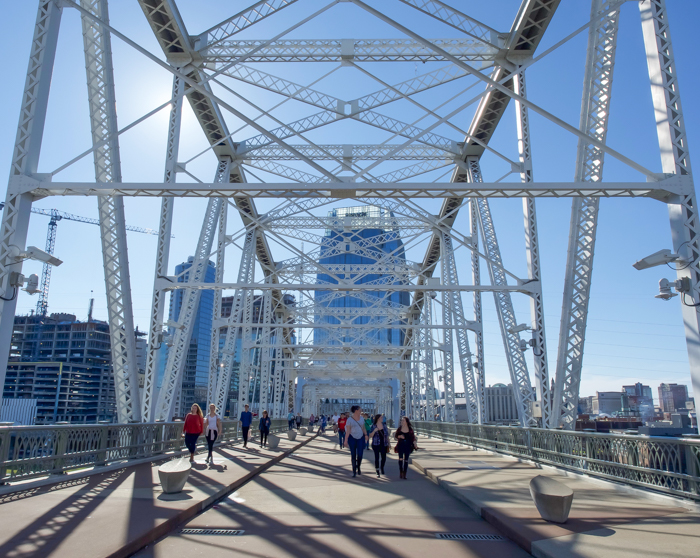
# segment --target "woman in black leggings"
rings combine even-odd
[[[410,455],[414,449],[417,449],[417,444],[416,437],[409,418],[405,416],[401,418],[401,423],[394,436],[398,442],[399,466],[400,474],[400,478],[405,479],[408,477],[406,477]]]
[[[377,476],[379,479],[380,474],[385,474],[384,468],[386,461],[387,449],[390,443],[390,435],[384,427],[381,413],[374,416],[372,427],[369,434],[369,437],[375,457],[375,467]]]

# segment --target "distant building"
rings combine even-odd
[[[485,406],[486,422],[491,423],[507,423],[514,422],[519,420],[517,407],[512,387],[512,385],[497,384],[485,388]]]
[[[99,421],[113,421],[116,415],[114,385],[110,367],[107,371],[99,366],[58,362],[9,362],[3,394],[4,399],[23,399],[36,401],[36,413],[35,424],[53,424],[57,422],[84,423],[95,423]]]
[[[661,383],[658,389],[660,405],[664,413],[673,413],[677,411],[686,411],[686,402],[689,400],[687,386],[673,383],[674,384],[669,384]]]
[[[36,399],[36,424],[49,424],[57,422],[93,423],[99,421],[113,421],[116,417],[114,383],[111,366],[111,354],[108,323],[96,320],[78,321],[73,314],[53,314],[47,318],[33,315],[15,317],[10,353],[3,395],[7,399]]]
[[[588,415],[593,414],[593,396],[588,396],[584,397],[580,397],[578,407],[578,414],[584,414]]]
[[[242,333],[239,327],[236,342],[228,398],[224,413],[234,416],[238,414],[237,406],[239,385],[238,380],[240,366],[242,343]],[[252,324],[260,323],[262,319],[262,305],[263,299],[261,295],[255,295],[253,301]],[[221,318],[226,319],[230,318],[235,297],[222,297]],[[251,401],[259,400],[259,388],[258,377],[250,387]],[[228,328],[223,326],[220,331],[219,346],[219,352],[223,351]],[[296,303],[293,295],[285,294],[283,300],[285,307],[291,307]],[[253,327],[251,332],[254,340],[261,332],[260,328]],[[274,348],[270,356],[272,363],[271,368],[274,374]],[[290,341],[293,345],[297,339],[292,332]],[[275,321],[274,311],[271,321]]]
[[[639,382],[633,385],[623,386],[623,390],[627,394],[629,402],[630,414],[634,416],[638,416],[645,420],[650,420],[654,414],[653,394],[651,387]]]
[[[174,409],[174,416],[183,416],[188,412],[193,403],[198,403],[203,409],[206,404],[209,373],[214,297],[214,290],[201,290],[199,305],[195,318],[181,381],[181,388],[177,394]],[[172,292],[170,300],[169,321],[178,322],[185,292],[184,288]],[[187,261],[175,266],[175,273],[178,277],[178,282],[187,282],[189,278],[189,270],[195,260],[191,255]],[[168,347],[164,344],[161,349],[162,353],[159,362],[158,385],[161,385],[168,357]],[[215,282],[215,266],[212,261],[208,261],[206,271],[202,282],[211,283]]]
[[[592,414],[596,415],[605,414],[612,416],[614,413],[619,414],[629,409],[628,395],[624,392],[596,392],[596,396],[592,397]]]

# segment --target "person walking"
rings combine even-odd
[[[294,427],[295,417],[293,413],[293,412],[289,411],[287,418],[288,422],[288,429],[293,431]]]
[[[363,414],[365,427],[367,432],[371,430],[373,422],[371,418],[370,417],[369,413],[365,413]]]
[[[243,448],[247,448],[248,437],[249,435],[249,430],[253,419],[252,414],[249,410],[249,405],[245,404],[245,410],[241,413],[240,420],[241,427],[243,438],[244,444]]]
[[[190,457],[189,461],[193,464],[196,451],[197,438],[204,433],[204,421],[202,411],[198,404],[194,403],[191,407],[191,410],[186,417],[183,427],[183,434],[185,437],[185,444],[190,453]]]
[[[206,438],[208,446],[208,455],[205,462],[209,461],[213,463],[213,446],[221,429],[222,422],[220,417],[216,412],[216,405],[212,403],[209,407],[209,413],[205,419],[206,427]]]
[[[363,453],[365,445],[368,441],[368,435],[361,413],[361,408],[357,405],[351,406],[351,416],[347,418],[346,427],[345,447],[350,447],[353,476],[361,475],[361,466],[363,457]]]
[[[327,425],[327,419],[325,415],[322,415],[320,421],[320,432],[321,434],[325,433],[325,429]]]
[[[315,419],[314,415],[312,412],[309,418],[309,428],[312,429],[314,425]]]
[[[344,445],[346,432],[345,430],[346,426],[347,419],[345,413],[341,413],[340,418],[339,416],[337,427],[338,427],[339,443],[340,449],[342,450]]]
[[[298,412],[295,418],[297,431],[298,430],[299,430],[301,426],[302,422],[302,417],[300,413]]]
[[[338,430],[338,421],[340,417],[339,416],[337,412],[335,412],[335,413],[332,417],[331,421],[334,434],[337,434]]]
[[[271,419],[268,415],[268,411],[264,410],[261,417],[259,422],[260,438],[260,445],[261,449],[264,445],[267,445],[267,439],[271,426]]]
[[[399,462],[400,478],[406,479],[407,471],[409,462],[409,458],[413,450],[417,448],[417,440],[409,418],[405,416],[401,418],[400,426],[395,432],[394,436],[397,441],[397,448],[399,456]]]
[[[390,436],[384,424],[381,419],[383,415],[377,414],[374,418],[372,429],[370,430],[369,437],[375,457],[375,466],[377,478],[380,478],[380,470],[382,475],[386,474],[384,470],[387,456],[387,450],[390,444]]]

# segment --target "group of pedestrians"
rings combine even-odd
[[[346,417],[344,412],[339,417],[336,424],[341,448],[350,448],[353,478],[362,474],[361,468],[365,447],[371,447],[374,453],[377,479],[386,474],[385,469],[387,454],[391,445],[391,435],[387,427],[385,414],[376,414],[372,420],[367,413],[363,415],[359,406],[355,405],[351,407],[350,415]],[[417,440],[410,421],[409,417],[402,417],[400,425],[393,435],[395,441],[394,452],[398,454],[398,463],[401,480],[406,478],[410,455],[417,448]]]
[[[333,431],[338,434],[339,447],[350,449],[353,478],[362,474],[361,469],[365,447],[371,447],[374,453],[376,474],[378,478],[385,474],[387,454],[391,446],[391,435],[388,429],[385,414],[376,414],[372,420],[368,413],[363,414],[359,405],[353,405],[349,414],[343,413],[331,417]],[[186,446],[190,453],[190,462],[194,462],[198,437],[204,434],[208,447],[208,455],[205,462],[213,462],[213,446],[222,428],[222,422],[215,405],[210,404],[208,416],[204,416],[198,404],[193,404],[190,413],[186,416],[183,428]],[[409,418],[404,416],[393,436],[395,441],[394,452],[398,454],[398,463],[401,480],[406,478],[411,453],[418,448],[417,440]],[[249,409],[249,405],[245,405],[245,410],[241,413],[240,420],[244,448],[248,447],[249,432],[253,421],[253,416]],[[260,447],[266,446],[271,426],[271,419],[267,411],[263,411],[259,421]],[[309,419],[310,426],[320,421],[320,432],[324,433],[329,419],[324,415],[315,418],[312,413]],[[298,430],[303,420],[300,414],[295,415],[291,412],[287,415],[290,431],[295,424]]]
[[[205,418],[198,404],[193,404],[190,411],[186,417],[183,426],[183,434],[185,438],[185,444],[190,454],[189,461],[193,463],[198,439],[200,435],[204,435],[207,441],[208,449],[208,455],[205,462],[213,462],[213,446],[222,428],[222,418],[217,414],[216,404],[209,405],[209,413]],[[253,420],[253,416],[249,409],[249,405],[245,405],[245,410],[241,413],[240,422],[243,440],[243,447],[247,449],[250,430]],[[271,419],[266,409],[259,419],[260,447],[266,447],[271,426]]]
[[[189,462],[194,462],[194,458],[196,451],[197,441],[200,435],[204,435],[207,441],[208,449],[208,455],[205,462],[213,461],[213,446],[221,430],[222,426],[221,418],[217,413],[215,404],[210,404],[208,416],[204,417],[203,413],[198,404],[193,404],[190,413],[186,416],[183,428],[183,433],[185,437],[185,444],[190,454]]]

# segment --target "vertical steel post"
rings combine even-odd
[[[598,196],[573,199],[558,349],[555,388],[550,425],[553,429],[561,425],[566,429],[574,429],[578,411],[579,391],[594,257],[599,201]],[[580,123],[580,130],[604,144],[606,138],[612,86],[620,5],[616,0],[593,0],[591,15],[593,22],[589,29],[588,47]],[[602,180],[604,152],[581,137],[578,144],[575,181],[598,182]]]
[[[526,361],[520,347],[520,335],[512,330],[517,324],[511,297],[509,291],[494,291],[494,299],[512,383],[512,387],[518,411],[519,419],[523,427],[535,426],[536,422],[532,416],[532,403],[534,399],[534,392],[531,384]],[[478,212],[478,219],[486,252],[489,258],[488,269],[492,285],[499,286],[507,286],[507,279],[502,267],[502,259],[488,200],[484,198],[477,198]],[[482,182],[482,177],[478,160],[470,157],[468,161],[473,182]]]
[[[474,366],[476,367],[476,385],[478,408],[478,423],[482,425],[485,421],[485,371],[484,366],[485,362],[484,353],[483,324],[482,311],[482,299],[480,291],[475,291],[473,295],[473,303],[475,320],[479,329],[475,332],[476,344],[475,342],[476,349]],[[480,258],[478,253],[479,247],[478,205],[476,198],[470,199],[470,221],[472,244],[473,249],[471,258],[472,274],[472,281],[475,286],[481,285]]]
[[[522,201],[524,215],[528,279],[532,282],[540,283],[540,291],[530,296],[531,321],[534,341],[533,354],[537,395],[541,403],[542,415],[541,424],[543,428],[548,428],[551,411],[551,399],[546,346],[545,323],[541,282],[541,272],[535,198],[525,196]],[[531,142],[528,109],[516,99],[515,104],[519,158],[522,166],[521,175],[521,181],[526,184],[533,181],[531,150]],[[521,71],[514,79],[514,91],[519,97],[527,98],[525,72]]]
[[[156,282],[159,278],[168,274],[170,244],[174,201],[174,197],[163,197],[161,203],[154,283],[149,330],[149,340],[146,366],[142,396],[142,420],[146,422],[152,422],[155,405],[158,370],[164,333],[163,323],[165,308],[165,293],[156,287]],[[174,75],[171,100],[164,177],[164,183],[176,183],[176,167],[178,158],[184,87],[184,80]]]
[[[683,178],[693,185],[686,131],[665,0],[645,0],[639,3],[641,13],[643,34],[648,66],[663,172]],[[697,306],[700,302],[700,224],[698,220],[697,196],[693,193],[680,196],[676,202],[668,205],[674,252],[681,254],[686,262],[677,267],[677,277],[690,279],[690,292],[681,294],[681,299],[692,385],[696,400],[700,392],[700,316]]]
[[[179,326],[175,330],[173,344],[169,351],[161,388],[158,397],[156,412],[156,418],[162,420],[171,420],[176,402],[181,389],[181,380],[186,360],[201,293],[200,289],[191,289],[185,288],[182,295],[182,303],[178,319]],[[222,198],[209,198],[195,251],[190,268],[186,272],[186,283],[204,282],[207,269],[220,214],[221,206],[226,201]],[[221,159],[218,164],[214,182],[228,182],[230,163],[229,159]]]
[[[122,197],[100,196],[98,202],[110,337],[112,353],[112,364],[119,422],[139,421],[141,409],[133,316],[123,201]],[[110,33],[85,14],[81,14],[92,138],[96,182],[122,182],[120,161],[114,80]],[[109,22],[107,0],[81,0],[81,7],[102,21]]]
[[[54,0],[40,0],[30,51],[27,74],[21,105],[17,132],[13,153],[8,188],[4,206],[0,234],[0,386],[4,386],[13,330],[17,299],[16,288],[10,287],[10,272],[15,271],[21,272],[22,266],[13,256],[14,246],[21,251],[25,249],[32,199],[32,195],[19,193],[19,186],[23,178],[36,173],[41,148],[62,10]]]

